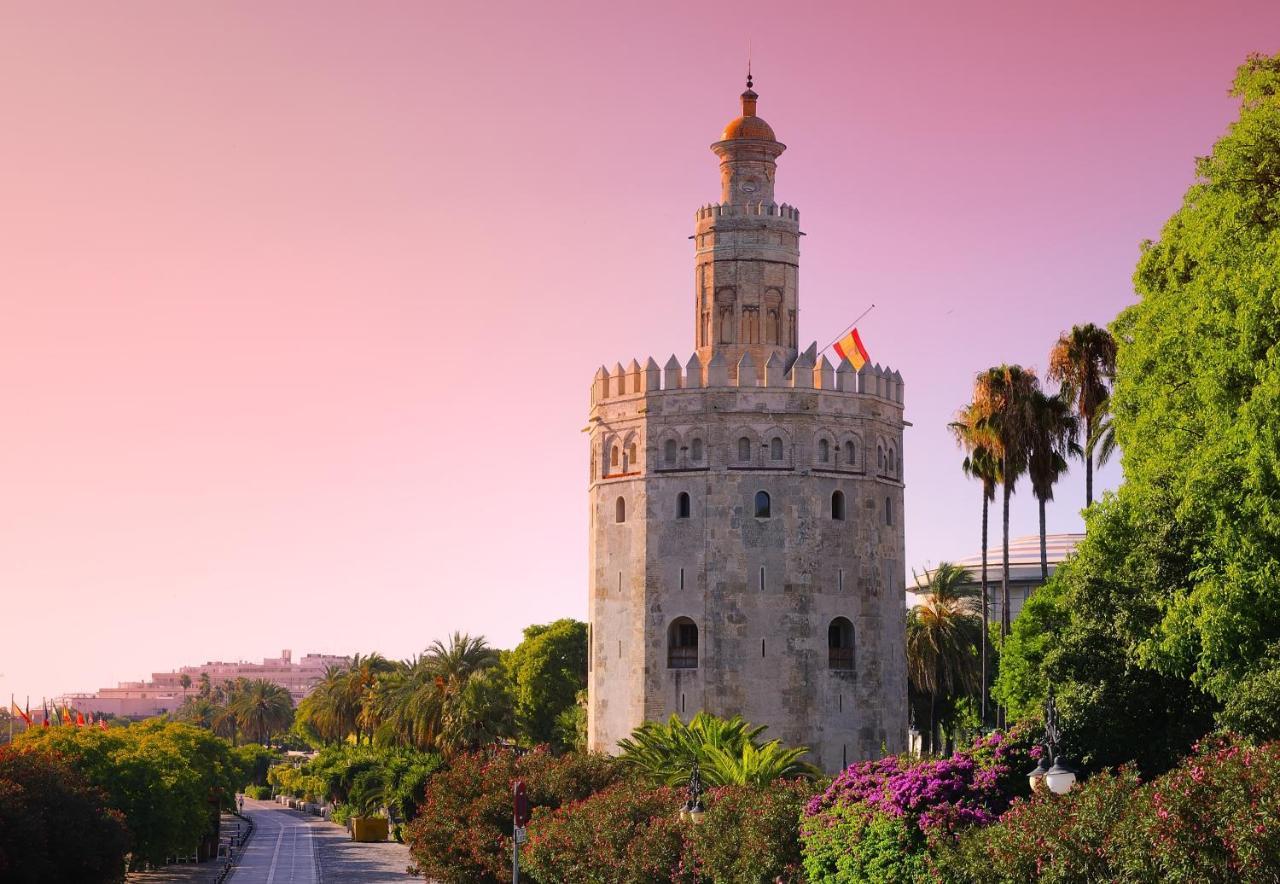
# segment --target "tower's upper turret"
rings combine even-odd
[[[777,141],[774,131],[767,122],[756,114],[758,95],[752,88],[752,80],[748,75],[747,88],[741,95],[742,114],[725,127],[721,140],[712,145],[712,149],[721,159],[722,203],[773,203],[773,184],[777,158],[785,149],[785,145]]]
[[[772,127],[756,114],[758,97],[749,74],[746,91],[741,95],[742,113],[725,127],[722,139],[710,146],[720,161],[721,201],[698,210],[695,231],[696,255],[696,338],[699,356],[705,366],[720,353],[734,378],[743,355],[749,353],[758,374],[775,354],[788,367],[797,355],[799,233],[797,212],[793,206],[777,203],[774,198],[776,160],[787,147],[776,140]]]

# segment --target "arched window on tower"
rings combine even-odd
[[[892,501],[891,497],[886,496],[885,501],[885,521],[886,525],[891,526],[893,525],[893,514]]]
[[[751,461],[751,441],[749,437],[744,436],[739,438],[738,443],[738,460],[745,463]]]
[[[625,499],[620,496],[616,499],[615,506],[615,523],[624,523],[626,520],[626,508]]]
[[[824,463],[828,463],[830,460],[830,444],[828,440],[824,438],[819,440],[818,447],[819,462]]]
[[[672,622],[668,631],[668,669],[698,669],[698,630],[696,624],[688,618],[680,617]]]
[[[757,492],[754,499],[754,510],[756,518],[771,518],[771,499],[769,494],[763,490]]]
[[[693,462],[698,463],[703,460],[703,441],[699,438],[694,438],[692,441],[690,450],[691,454],[691,458]]]
[[[703,311],[702,318],[701,346],[709,346],[711,341],[711,315],[710,311]]]
[[[620,464],[620,447],[616,444],[611,447],[610,462],[610,467],[618,467]]]
[[[783,459],[784,450],[783,441],[780,437],[775,436],[771,439],[770,446],[770,454],[771,460],[780,461]]]
[[[776,308],[772,308],[767,311],[766,326],[766,342],[770,344],[781,344],[780,316],[779,312]]]
[[[877,445],[877,462],[878,468],[883,474],[886,464],[886,460],[884,448],[880,445]]]
[[[720,335],[721,343],[733,343],[733,334],[734,312],[732,306],[722,306],[720,309]]]
[[[677,495],[676,510],[676,517],[679,519],[686,519],[690,517],[690,512],[691,508],[690,501],[690,495],[686,492],[681,492]]]
[[[854,670],[854,632],[852,623],[845,617],[837,617],[830,623],[828,631],[829,659],[829,668],[833,670]]]
[[[664,460],[667,465],[675,465],[677,458],[677,442],[673,439],[668,439],[664,445]]]
[[[851,440],[844,442],[844,458],[846,465],[850,468],[856,467],[856,444]]]
[[[894,448],[890,447],[887,456],[887,467],[889,475],[896,475],[897,456]]]
[[[638,460],[637,453],[637,446],[636,442],[632,441],[629,446],[628,450],[628,454],[630,465],[630,469],[633,470],[637,469]]]
[[[842,491],[838,490],[833,492],[831,499],[831,518],[834,520],[845,520],[845,497]]]

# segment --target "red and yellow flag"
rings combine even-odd
[[[63,724],[68,725],[74,724],[69,711],[65,704],[61,711],[62,719]]]
[[[835,351],[843,359],[847,359],[855,370],[860,370],[862,366],[870,360],[866,349],[861,340],[856,326],[846,335],[834,344]]]
[[[29,728],[31,721],[29,714],[17,706],[16,702],[11,701],[11,706],[14,716],[22,719]]]

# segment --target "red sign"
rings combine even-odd
[[[530,807],[525,785],[523,781],[516,781],[513,788],[514,802],[514,823],[516,827],[521,828],[527,826],[530,816]]]

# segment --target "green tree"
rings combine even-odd
[[[1075,326],[1068,332],[1063,332],[1049,355],[1048,379],[1061,383],[1061,399],[1072,403],[1083,424],[1085,444],[1081,455],[1085,461],[1086,507],[1093,503],[1093,464],[1095,432],[1099,415],[1103,413],[1110,395],[1109,384],[1116,371],[1117,345],[1109,331],[1091,323]]]
[[[254,679],[242,686],[230,705],[235,718],[247,739],[269,746],[271,737],[288,729],[292,722],[294,714],[292,699],[288,691],[279,685],[263,679]]]
[[[966,570],[950,563],[940,563],[933,573],[921,603],[907,612],[906,636],[907,668],[910,685],[919,694],[928,697],[928,752],[938,752],[941,746],[940,729],[944,722],[939,714],[940,709],[951,710],[960,698],[977,696],[981,689],[981,677],[979,644],[982,639],[981,618],[976,595]]]
[[[561,619],[549,624],[528,626],[524,631],[524,639],[508,656],[505,661],[511,676],[514,699],[514,710],[522,739],[529,744],[548,743],[564,744],[558,738],[557,721],[564,711],[577,708],[577,694],[586,688],[587,670],[587,624],[571,619]]]
[[[46,882],[83,882],[87,884],[110,884],[124,880],[128,832],[123,816],[108,806],[105,794],[66,762],[40,750],[0,747],[0,880],[22,884]]]

